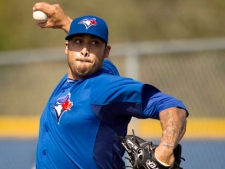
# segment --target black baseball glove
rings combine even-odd
[[[154,155],[155,147],[156,149],[157,145],[155,145],[151,142],[148,142],[134,135],[134,133],[133,131],[133,135],[129,135],[125,136],[122,140],[122,144],[124,147],[129,156],[129,158],[127,158],[131,164],[133,166],[126,166],[124,167],[129,167],[135,169],[183,169],[180,167],[181,159],[185,160],[181,156],[182,147],[179,143],[178,145],[175,149],[174,151],[175,161],[173,165],[169,167],[164,166],[156,160],[155,156]]]

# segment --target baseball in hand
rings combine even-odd
[[[43,21],[43,23],[47,21],[48,17],[47,16],[44,12],[40,11],[33,11],[33,19],[40,23],[42,23]]]

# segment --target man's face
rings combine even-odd
[[[66,41],[66,47],[65,54],[66,52],[68,61],[69,69],[68,73],[69,77],[75,80],[81,79],[85,77],[89,76],[93,74],[102,68],[102,63],[103,65],[104,58],[108,57],[109,52],[110,50],[110,46],[106,46],[103,40],[95,36],[90,35],[86,34],[82,34],[80,35],[76,35],[71,38],[67,43]]]

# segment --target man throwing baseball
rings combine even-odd
[[[48,19],[46,23],[36,23],[43,28],[57,28],[62,29],[67,33],[65,47],[65,52],[67,56],[68,66],[68,71],[56,87],[49,99],[40,119],[40,126],[36,156],[36,168],[41,169],[45,168],[54,169],[120,169],[124,168],[124,161],[122,160],[125,150],[121,142],[121,137],[126,137],[128,125],[132,117],[143,119],[149,118],[158,119],[162,127],[162,137],[158,146],[154,150],[146,163],[146,168],[173,168],[175,161],[174,151],[185,133],[186,127],[186,118],[188,114],[186,107],[181,101],[173,97],[162,92],[157,88],[151,85],[120,76],[115,66],[108,59],[111,47],[108,44],[108,28],[106,23],[103,19],[96,16],[84,16],[78,17],[72,20],[65,14],[59,5],[50,5],[43,2],[35,4],[33,10],[40,10],[44,12],[48,15]],[[136,168],[141,168],[137,165]]]

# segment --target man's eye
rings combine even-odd
[[[71,44],[75,45],[76,44],[80,44],[81,42],[81,40],[77,39],[75,39],[71,41]]]
[[[92,41],[91,44],[93,45],[97,45],[99,43],[96,41]]]
[[[75,40],[75,43],[80,44],[81,42],[81,40]]]

